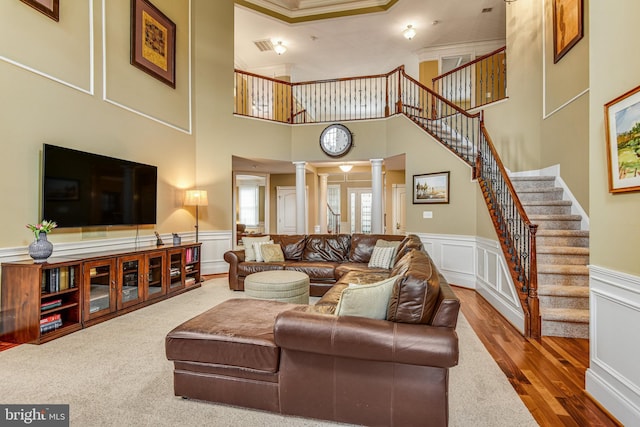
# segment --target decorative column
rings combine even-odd
[[[384,226],[383,221],[383,200],[382,169],[383,159],[371,159],[372,189],[372,209],[371,230],[372,234],[382,234]]]
[[[318,174],[320,179],[319,192],[319,210],[318,214],[320,229],[320,233],[327,234],[327,227],[328,223],[327,218],[327,194],[328,178],[328,174],[324,173]]]
[[[306,162],[302,161],[297,162],[293,162],[296,167],[296,234],[306,234],[307,232],[305,224],[306,214],[306,205],[305,201],[306,197]]]

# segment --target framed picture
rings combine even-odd
[[[165,15],[147,0],[131,0],[131,64],[175,89],[175,61],[176,25]]]
[[[609,184],[609,191],[613,193],[633,191],[640,191],[640,85],[606,104],[605,105],[605,123]]]
[[[28,5],[56,21],[59,21],[59,0],[20,0],[24,3]]]
[[[554,63],[557,63],[583,36],[583,0],[553,0],[553,31],[554,53]]]
[[[417,175],[413,175],[413,204],[442,204],[449,203],[449,171],[445,172],[433,173]]]

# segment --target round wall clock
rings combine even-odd
[[[320,136],[320,146],[323,152],[329,156],[334,157],[341,157],[347,154],[353,146],[352,134],[347,127],[341,124],[331,124],[323,130]]]

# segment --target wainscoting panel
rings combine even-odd
[[[586,390],[624,425],[637,425],[640,419],[640,372],[638,360],[640,349],[640,277],[625,274],[595,266],[590,266],[590,366],[586,374]]]
[[[498,242],[476,237],[476,257],[478,266],[483,265],[477,268],[477,279],[476,290],[511,323],[521,332],[524,333],[524,315],[514,285],[501,249]]]
[[[522,333],[524,330],[524,315],[503,255],[498,242],[474,236],[442,235],[419,233],[413,233],[419,236],[425,248],[440,271],[451,284],[458,286],[475,289],[511,323]]]
[[[199,241],[202,242],[202,255],[201,264],[202,274],[213,274],[228,273],[229,266],[223,258],[225,252],[232,249],[232,233],[230,229],[229,231],[211,231],[199,232]]]

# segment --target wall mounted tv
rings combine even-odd
[[[157,167],[52,145],[44,144],[43,149],[42,213],[41,218],[56,221],[60,227],[82,227],[116,225],[143,225],[156,223],[157,186]]]

